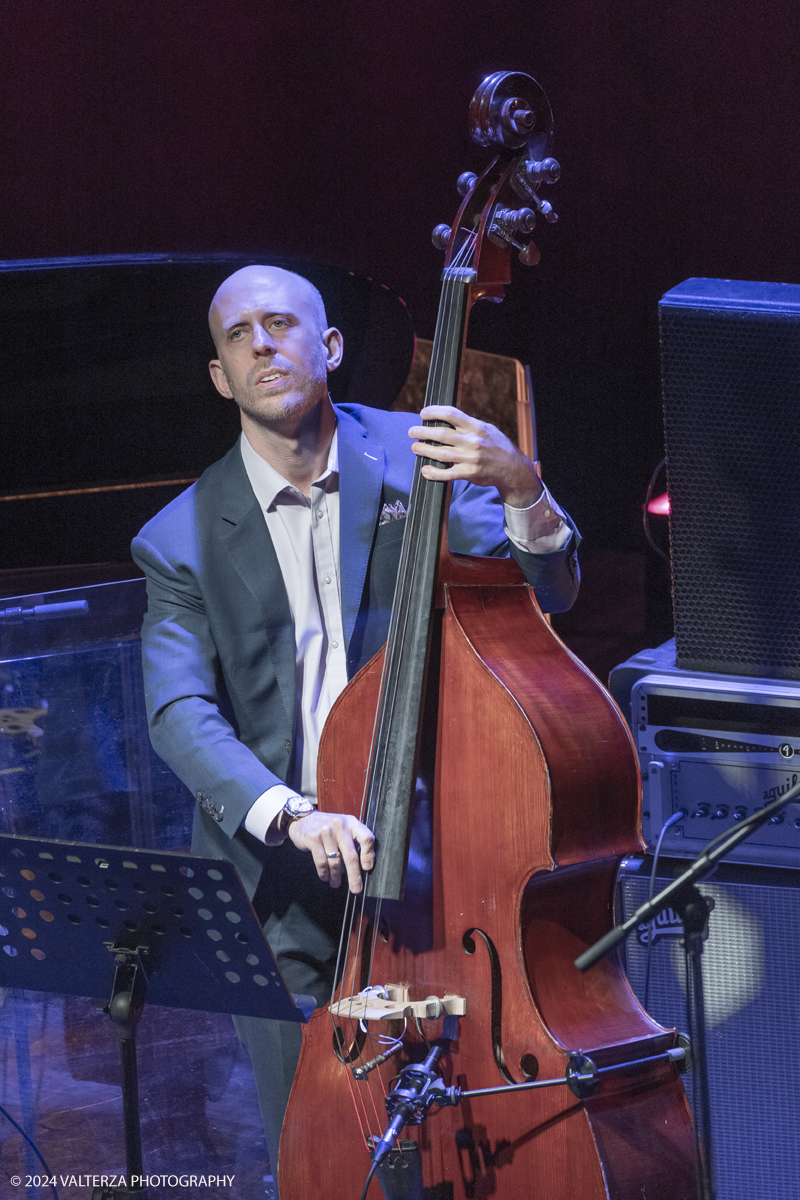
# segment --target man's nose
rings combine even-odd
[[[276,349],[276,345],[273,339],[267,330],[260,324],[256,324],[253,333],[253,350],[258,354],[265,354],[274,353]]]

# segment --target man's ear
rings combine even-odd
[[[339,366],[342,360],[343,352],[343,338],[341,332],[333,326],[325,330],[322,336],[323,342],[326,348],[327,358],[327,371],[331,372]]]
[[[220,360],[211,360],[209,363],[209,371],[215,387],[222,396],[228,399],[233,399],[233,394],[228,383],[222,364]]]

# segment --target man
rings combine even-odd
[[[230,452],[146,525],[133,544],[134,557],[147,575],[149,607],[142,633],[146,696],[153,746],[200,801],[194,812],[193,851],[230,858],[240,872],[291,991],[329,998],[344,888],[361,891],[361,872],[374,866],[373,833],[353,816],[316,812],[316,756],[322,727],[336,695],[385,640],[414,461],[419,454],[443,464],[421,468],[428,479],[454,479],[449,528],[450,546],[458,552],[515,556],[546,611],[569,608],[578,586],[575,530],[548,495],[531,463],[498,430],[450,408],[423,411],[420,418],[443,417],[454,427],[436,430],[437,449],[420,440],[430,434],[414,416],[330,403],[326,377],[342,360],[340,331],[328,326],[321,296],[306,279],[277,268],[249,265],[225,280],[214,297],[208,320],[218,355],[209,365],[216,389],[240,408],[242,436]],[[275,1170],[280,1127],[300,1047],[299,1026],[251,1018],[233,1019],[253,1062],[271,1162]]]

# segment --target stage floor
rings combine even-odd
[[[227,1015],[146,1006],[137,1037],[144,1175],[220,1177],[220,1184],[150,1187],[148,1200],[268,1200],[272,1195],[271,1174],[250,1064]],[[58,1200],[89,1200],[100,1175],[115,1176],[126,1173],[119,1054],[115,1030],[108,1017],[97,1011],[103,1001],[0,989],[0,1104],[34,1141],[56,1179]],[[25,1186],[26,1177],[43,1177],[46,1171],[18,1131],[0,1112],[0,1200],[55,1200],[52,1186]]]

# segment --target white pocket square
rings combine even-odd
[[[392,504],[385,503],[382,510],[379,521],[379,525],[383,525],[387,523],[404,519],[407,515],[407,511],[400,500]]]

